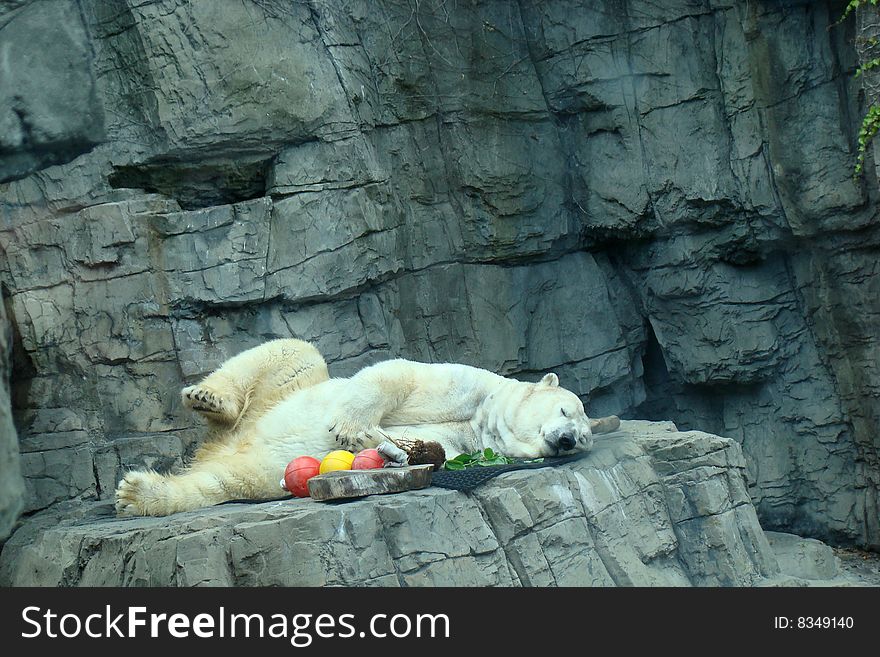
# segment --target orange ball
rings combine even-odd
[[[345,450],[335,450],[327,454],[321,462],[320,467],[320,474],[324,474],[330,472],[340,470],[350,470],[355,457],[353,453]]]
[[[286,468],[284,476],[284,488],[297,497],[308,497],[309,493],[307,483],[310,478],[319,474],[321,463],[318,459],[310,456],[303,456],[293,459]]]
[[[352,464],[352,470],[357,470],[376,469],[384,467],[385,461],[376,449],[364,449],[356,455]]]

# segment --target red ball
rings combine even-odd
[[[320,465],[320,461],[314,457],[308,456],[302,456],[294,459],[287,465],[284,476],[284,486],[289,492],[298,497],[309,497],[309,492],[307,484],[309,479],[319,473]]]
[[[364,449],[356,455],[352,465],[352,470],[358,470],[375,469],[384,467],[385,461],[376,449]]]

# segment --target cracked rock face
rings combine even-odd
[[[0,9],[0,160],[0,182],[20,178],[46,166],[69,161],[103,141],[105,136],[103,109],[97,94],[91,43],[81,16],[79,2],[75,0],[13,0]]]
[[[11,331],[7,319],[4,305],[0,302],[0,541],[8,536],[23,505],[24,487],[21,470],[17,435],[13,423],[9,392]]]
[[[836,27],[838,4],[803,0],[722,3],[696,0],[575,3],[568,0],[460,3],[366,1],[290,2],[280,0],[19,2],[0,13],[0,33],[33,20],[34,12],[74,11],[71,20],[41,21],[69,35],[68,54],[86,61],[63,121],[103,115],[104,136],[72,123],[39,146],[57,164],[0,186],[0,281],[12,328],[12,405],[19,433],[26,512],[69,500],[108,500],[124,468],[180,466],[204,430],[178,403],[177,391],[241,350],[277,336],[315,341],[337,376],[388,357],[461,362],[532,380],[551,370],[585,400],[589,414],[655,418],[733,438],[743,447],[748,493],[765,527],[850,544],[879,546],[880,395],[877,179],[852,179],[860,100],[850,24]],[[16,117],[0,92],[0,122]],[[70,162],[69,144],[92,148]],[[19,58],[1,64],[25,77]]]
[[[116,520],[108,503],[92,503],[67,511],[58,507],[38,515],[6,543],[0,562],[0,584],[129,586],[256,585],[307,586],[342,585],[409,586],[437,585],[616,586],[744,586],[774,582],[781,572],[745,489],[743,454],[735,441],[699,432],[677,432],[671,423],[624,422],[621,432],[598,438],[594,450],[585,458],[568,465],[509,473],[492,479],[470,494],[436,488],[331,505],[304,499],[248,505],[230,504],[164,518]]]

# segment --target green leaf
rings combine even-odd
[[[880,105],[872,105],[863,119],[857,140],[858,144],[858,151],[854,174],[857,177],[862,174],[864,162],[866,157],[868,145],[880,131]]]
[[[866,62],[860,67],[855,71],[855,77],[858,77],[867,71],[880,67],[880,58],[875,58]]]
[[[471,467],[484,467],[509,464],[514,463],[518,461],[497,453],[489,447],[472,453],[459,454],[452,459],[446,461],[445,469],[450,470],[460,470]]]
[[[875,6],[878,4],[878,0],[851,0],[847,5],[843,14],[834,25],[840,24],[842,22],[852,13],[860,7],[869,3]]]

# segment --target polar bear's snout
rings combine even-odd
[[[574,450],[583,450],[588,449],[592,446],[593,440],[592,433],[588,426],[584,428],[562,428],[545,434],[545,440],[549,445],[553,449],[558,453],[568,452]]]
[[[566,432],[568,433],[562,433],[559,437],[557,444],[560,449],[564,451],[570,450],[574,448],[576,444],[576,440],[574,434]]]

